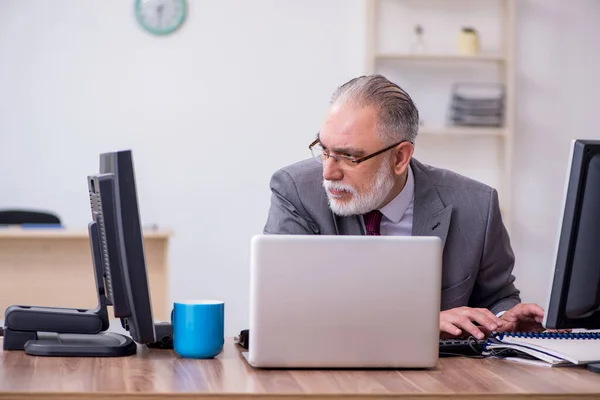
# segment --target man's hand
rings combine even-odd
[[[535,304],[526,304],[520,303],[507,311],[500,317],[505,323],[499,331],[514,332],[518,331],[525,332],[540,332],[545,330],[542,325],[544,314],[544,312],[542,308]]]
[[[455,337],[470,335],[478,339],[484,339],[486,335],[493,331],[504,330],[505,322],[487,309],[481,308],[460,307],[444,311],[440,313],[440,333],[442,337],[456,336]],[[479,326],[475,326],[476,322]]]

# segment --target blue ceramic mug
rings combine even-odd
[[[224,341],[224,302],[213,300],[198,300],[194,301],[175,302],[172,315],[173,339],[174,351],[182,357],[189,358],[213,358],[222,352]]]

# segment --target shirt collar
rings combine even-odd
[[[381,213],[388,219],[397,224],[405,213],[413,199],[414,195],[414,176],[410,165],[409,163],[408,168],[407,180],[404,187],[400,193],[386,205],[380,209]]]

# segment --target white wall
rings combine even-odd
[[[598,123],[600,100],[598,89],[600,85],[600,47],[597,42],[600,32],[600,2],[595,0],[564,1],[560,0],[518,0],[517,65],[517,95],[514,175],[513,234],[512,241],[517,259],[516,272],[525,301],[545,303],[553,267],[565,178],[571,139],[600,138]]]
[[[227,334],[247,327],[247,274],[250,236],[261,232],[269,203],[268,178],[277,167],[307,156],[307,146],[320,124],[329,97],[335,86],[362,72],[362,10],[360,0],[241,0],[191,1],[190,16],[184,28],[172,37],[152,38],[135,25],[131,1],[3,0],[0,5],[0,208],[14,206],[41,207],[56,210],[70,227],[84,227],[89,219],[86,176],[96,171],[99,152],[128,148],[134,151],[143,222],[173,227],[170,286],[173,300],[197,297],[223,298],[227,303]],[[594,0],[518,0],[518,91],[513,244],[517,255],[517,281],[526,301],[544,302],[553,255],[569,141],[575,137],[600,137],[594,118],[600,107],[594,88],[600,87],[597,71],[600,3]]]
[[[154,223],[173,228],[176,235],[172,241],[170,286],[173,300],[193,298],[223,298],[226,302],[226,329],[230,335],[247,326],[249,242],[251,235],[262,232],[270,200],[269,177],[276,168],[309,155],[308,146],[318,130],[330,96],[336,86],[359,73],[362,64],[361,5],[360,1],[190,0],[190,16],[182,30],[171,37],[157,38],[144,33],[136,24],[132,11],[133,0],[80,1],[76,0],[2,0],[0,8],[0,207],[41,207],[57,211],[69,227],[85,227],[89,218],[86,175],[97,171],[99,152],[133,148],[143,223]]]

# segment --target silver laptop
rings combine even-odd
[[[251,240],[251,254],[249,350],[245,355],[250,365],[265,368],[423,368],[434,367],[438,360],[442,254],[442,243],[438,237],[259,235]]]

